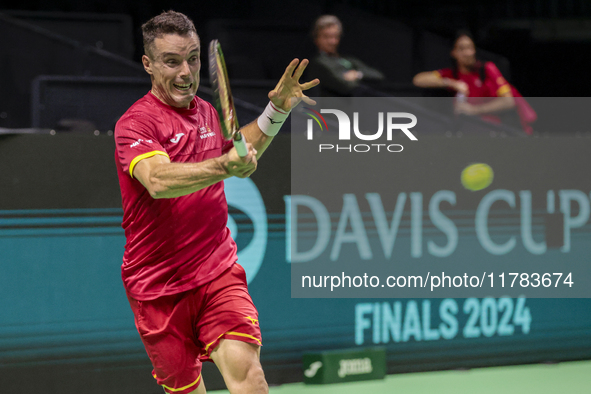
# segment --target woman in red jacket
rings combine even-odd
[[[470,33],[462,31],[457,34],[451,54],[456,63],[453,68],[447,68],[434,71],[421,72],[414,77],[413,82],[416,86],[426,88],[444,88],[454,92],[457,98],[455,105],[455,113],[480,116],[484,120],[494,123],[501,123],[500,118],[495,114],[515,108],[520,118],[522,127],[527,134],[532,134],[533,130],[529,124],[536,119],[536,114],[514,87],[508,83],[494,63],[490,62],[481,62],[476,57],[476,48]]]

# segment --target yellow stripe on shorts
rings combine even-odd
[[[236,332],[227,332],[218,336],[218,338],[207,345],[206,344],[205,350],[205,354],[203,355],[207,355],[210,346],[223,336],[227,334],[228,335],[232,335],[246,337],[252,339],[256,341],[262,346],[262,342],[260,340],[253,336],[249,334],[242,333]]]
[[[181,391],[191,387],[192,386],[198,383],[201,378],[201,373],[198,378],[193,382],[183,387],[179,388],[171,388],[165,385],[160,385],[164,388],[170,391],[175,392]]]

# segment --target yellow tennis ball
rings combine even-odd
[[[488,165],[483,163],[477,163],[468,166],[462,171],[461,176],[461,182],[463,186],[467,189],[472,191],[476,191],[481,190],[487,187],[492,183],[494,175],[492,168]]]

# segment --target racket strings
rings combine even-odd
[[[217,40],[212,40],[209,49],[210,76],[214,93],[214,104],[219,115],[222,131],[225,139],[240,139],[237,131],[239,128],[236,111],[234,105],[232,94],[229,83],[229,80],[221,46]]]
[[[221,59],[219,53],[216,54],[217,70],[218,82],[220,102],[222,111],[223,121],[227,130],[228,130],[233,134],[235,129],[233,126],[233,121],[235,114],[233,113],[231,99],[228,89],[227,90],[228,84],[226,70],[223,68]]]

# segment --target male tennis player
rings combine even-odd
[[[277,86],[268,95],[271,101],[258,120],[242,128],[250,153],[241,159],[232,144],[222,141],[218,115],[212,106],[196,96],[200,67],[200,41],[192,21],[181,13],[170,11],[156,16],[142,26],[145,54],[142,59],[145,70],[151,77],[152,89],[126,112],[115,126],[116,160],[124,210],[123,226],[127,239],[122,268],[122,277],[138,330],[154,368],[153,375],[166,392],[171,394],[206,393],[201,374],[201,362],[213,360],[220,370],[231,393],[268,393],[268,388],[259,360],[261,341],[257,312],[248,293],[244,269],[237,263],[236,246],[226,226],[228,211],[222,180],[232,176],[247,177],[255,171],[257,162],[289,114],[292,104],[302,99],[313,104],[302,92],[318,84],[318,79],[301,85],[298,81],[309,61],[293,59]]]

